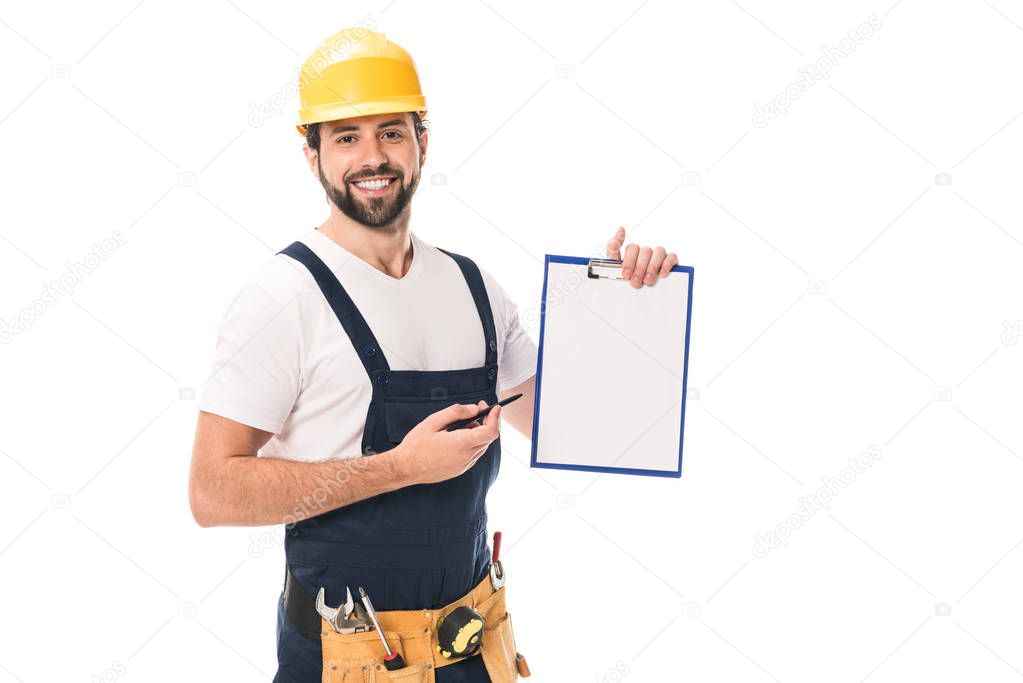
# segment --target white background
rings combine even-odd
[[[324,219],[323,192],[305,168],[294,124],[296,68],[322,39],[344,25],[371,22],[415,55],[430,104],[431,148],[412,223],[426,241],[473,256],[510,290],[535,336],[543,253],[596,254],[619,223],[643,244],[665,244],[696,270],[682,480],[529,470],[527,441],[504,429],[505,464],[489,501],[493,528],[505,531],[510,608],[536,681],[796,681],[1017,680],[1023,676],[1020,371],[1023,306],[1021,181],[1023,9],[1010,1],[821,3],[693,2],[431,4],[401,0],[358,3],[127,2],[5,4],[0,14],[0,183],[1,331],[0,580],[4,594],[0,681],[265,680],[274,671],[274,610],[283,572],[282,550],[272,529],[199,529],[190,518],[185,490],[196,410],[191,395],[208,377],[217,322],[237,288],[269,255]],[[880,26],[762,128],[752,117],[873,14]],[[806,520],[790,516],[855,457],[873,448],[881,455]],[[41,300],[46,285],[119,233],[124,242],[49,304]],[[756,538],[787,528],[787,543],[756,556]],[[31,330],[7,329],[20,316]]]

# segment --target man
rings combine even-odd
[[[501,590],[491,585],[485,497],[500,468],[500,406],[466,429],[447,431],[445,426],[518,391],[525,397],[507,407],[505,417],[519,432],[531,436],[536,348],[521,326],[515,307],[494,279],[467,258],[432,247],[410,230],[411,204],[427,154],[426,108],[411,56],[380,34],[348,29],[330,38],[302,69],[299,131],[306,136],[305,158],[330,200],[327,220],[268,261],[232,302],[219,329],[215,368],[201,398],[190,479],[190,504],[200,526],[285,524],[286,580],[278,608],[278,681],[354,680],[361,665],[382,669],[383,635],[390,649],[405,653],[405,667],[422,669],[422,681],[504,681],[529,672],[517,656]],[[486,612],[482,655],[450,660],[436,655],[436,613],[447,614],[458,601]],[[329,605],[345,601],[348,589],[365,588],[381,619],[381,633],[342,634],[321,621],[312,600],[322,586]],[[653,284],[678,262],[674,253],[630,245],[624,253],[623,274],[636,287]],[[426,621],[422,644],[391,632],[388,626],[421,615]],[[623,228],[607,244],[608,257],[622,259]],[[413,661],[417,648],[428,654]]]

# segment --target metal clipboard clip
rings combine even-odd
[[[611,259],[595,259],[589,259],[587,273],[588,278],[593,279],[610,279],[623,280],[622,273],[622,261]]]

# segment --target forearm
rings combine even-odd
[[[193,512],[201,526],[254,526],[296,522],[411,484],[400,465],[400,454],[397,448],[370,456],[310,463],[247,455],[232,456],[192,478],[191,492]]]
[[[535,386],[535,375],[517,386],[502,392],[500,396],[501,400],[517,393],[523,393],[522,398],[506,406],[502,411],[503,418],[528,439],[532,439],[532,428],[534,416]]]

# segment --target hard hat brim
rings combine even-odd
[[[332,103],[324,106],[303,108],[299,112],[299,122],[296,126],[297,132],[305,137],[307,125],[311,124],[383,114],[396,113],[417,112],[422,119],[426,116],[427,110],[425,98],[421,96],[403,97],[385,98],[356,104],[344,103]]]

